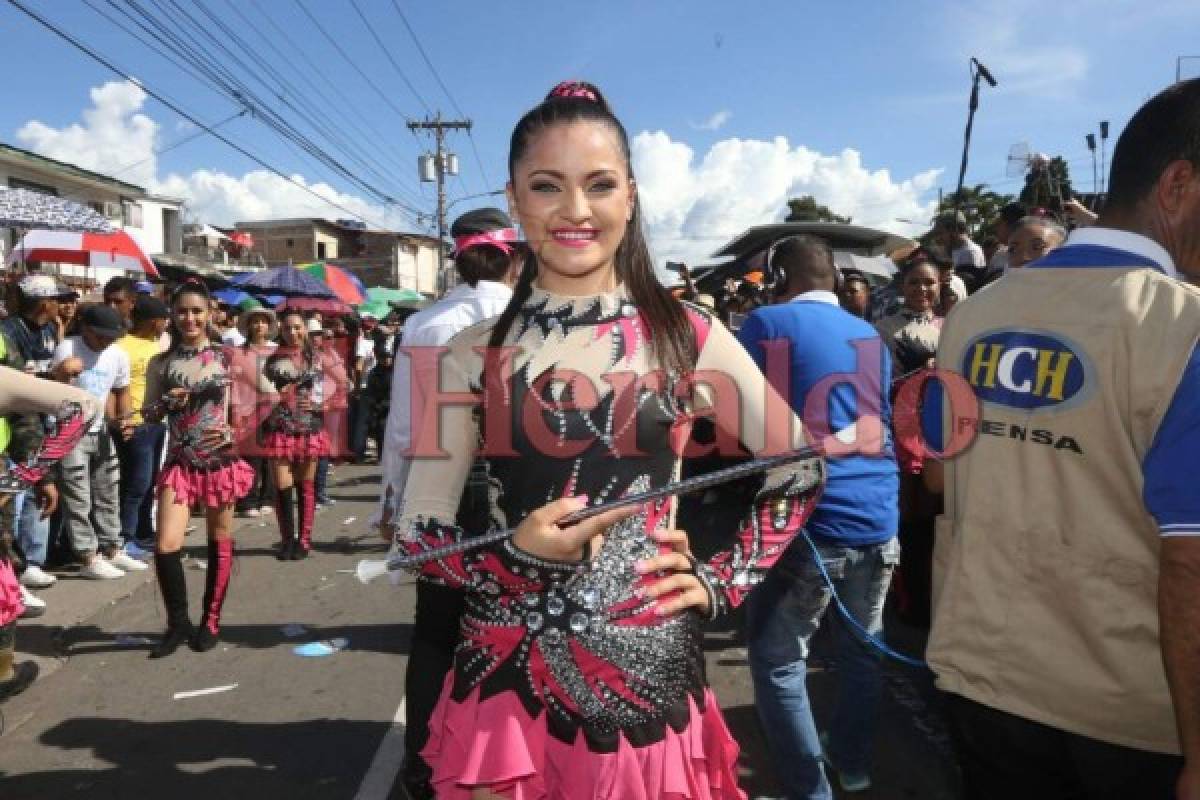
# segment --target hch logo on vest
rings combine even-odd
[[[1060,335],[1037,331],[1012,329],[989,332],[973,340],[965,350],[962,366],[963,375],[981,401],[1032,416],[1065,410],[1079,404],[1090,392],[1090,361],[1081,348]],[[981,434],[998,436],[1075,452],[1082,454],[1082,449],[1075,438],[1040,427],[1024,424],[980,419],[974,425]]]

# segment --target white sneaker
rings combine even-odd
[[[98,555],[91,560],[91,562],[83,567],[79,573],[81,577],[96,580],[117,579],[125,576],[125,572],[112,564],[102,556]]]
[[[20,582],[22,586],[33,589],[42,589],[47,588],[53,585],[57,582],[57,577],[44,571],[41,567],[34,565],[29,565],[20,577]]]
[[[107,559],[108,563],[117,568],[126,572],[143,571],[148,569],[148,564],[133,557],[123,551],[118,551],[115,555]]]
[[[31,593],[23,585],[18,588],[20,588],[21,596],[24,607],[21,618],[32,618],[39,617],[45,613],[47,606],[45,602]]]

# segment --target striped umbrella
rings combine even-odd
[[[324,262],[315,262],[310,264],[300,265],[299,269],[323,282],[337,295],[340,300],[348,305],[357,305],[366,301],[366,292],[360,280],[346,269]]]
[[[8,257],[9,264],[20,262],[40,262],[73,264],[92,268],[105,267],[145,273],[149,277],[159,277],[159,273],[153,262],[138,243],[127,232],[97,233],[46,230],[30,230]]]

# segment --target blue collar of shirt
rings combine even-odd
[[[836,306],[840,306],[839,299],[835,293],[827,290],[814,290],[802,293],[791,299],[789,302],[812,302],[823,303]]]
[[[1027,266],[1027,268],[1151,268],[1171,277],[1176,277],[1175,268],[1170,256],[1160,245],[1147,237],[1130,232],[1098,227],[1076,229],[1066,244]]]

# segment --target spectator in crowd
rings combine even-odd
[[[136,284],[132,279],[121,276],[117,276],[110,279],[103,288],[103,302],[119,314],[127,329],[132,325],[132,313],[136,291]]]
[[[839,308],[834,290],[836,271],[830,247],[818,238],[802,235],[784,240],[772,253],[772,267],[785,281],[775,305],[752,311],[737,336],[762,370],[768,365],[767,347],[786,346],[789,385],[773,386],[801,416],[811,395],[836,375],[870,376],[857,388],[846,383],[834,387],[821,407],[830,409],[826,423],[832,433],[853,428],[859,452],[827,460],[826,488],[805,529],[831,574],[833,584],[850,614],[872,635],[882,632],[884,600],[901,551],[897,538],[897,470],[890,432],[890,358],[872,325]],[[807,694],[807,661],[811,642],[832,598],[808,541],[796,540],[747,600],[748,647],[758,713],[769,736],[775,769],[789,798],[833,798],[821,760],[831,765],[844,791],[860,792],[870,787],[870,765],[882,688],[881,660],[841,620],[836,626],[839,689],[828,735],[819,736]]]
[[[72,294],[48,275],[28,275],[15,284],[15,314],[0,323],[0,336],[4,341],[4,365],[28,374],[61,380],[66,376],[61,370],[51,374],[51,362],[56,344],[56,323],[60,301]],[[15,497],[11,510],[15,520],[16,544],[24,569],[19,575],[25,607],[37,613],[45,609],[45,602],[28,590],[46,588],[56,583],[56,578],[44,570],[48,554],[50,531],[50,518],[41,513],[41,505],[31,489]],[[33,434],[30,448],[40,442],[40,434]]]
[[[903,554],[898,581],[899,610],[905,621],[920,627],[929,626],[930,594],[934,519],[940,510],[937,497],[925,487],[922,477],[924,466],[923,454],[912,450],[902,440],[897,442],[896,451],[900,469],[899,534]],[[935,265],[927,256],[916,253],[905,264],[902,274],[903,307],[898,313],[879,322],[876,327],[893,357],[896,386],[911,373],[933,366],[943,320],[936,311],[942,283]]]
[[[352,386],[349,402],[348,417],[348,447],[352,460],[356,463],[360,463],[365,459],[369,426],[368,403],[365,393],[367,381],[375,362],[375,350],[373,342],[370,337],[364,334],[358,318],[352,315],[346,315],[342,320],[349,346],[354,349],[347,369]]]
[[[168,327],[169,312],[165,303],[149,295],[138,293],[135,298],[132,315],[133,329],[115,344],[126,356],[129,366],[129,402],[131,410],[127,423],[129,429],[128,436],[117,436],[114,441],[120,466],[120,517],[121,533],[127,553],[139,559],[150,554],[154,543],[154,523],[152,517],[154,490],[166,434],[164,424],[144,420],[141,410],[146,404],[160,399],[146,396],[147,370],[151,359],[159,354],[161,337]]]
[[[318,312],[307,319],[306,328],[312,347],[323,359],[335,360],[344,368],[346,363],[335,349],[328,330],[324,327],[323,316]],[[317,506],[335,505],[336,501],[328,495],[328,479],[331,468],[330,452],[318,457],[313,483]],[[341,452],[346,442],[343,438],[346,430],[340,429],[336,431],[330,431],[330,449]]]
[[[1065,229],[1050,217],[1030,216],[1022,219],[1014,228],[1010,242],[1009,267],[1014,269],[1023,267],[1062,245],[1067,237]]]
[[[267,359],[278,346],[274,340],[278,334],[278,321],[273,311],[262,306],[245,309],[239,316],[238,324],[245,343],[239,347],[225,346],[232,383],[231,401],[235,451],[255,472],[255,482],[249,492],[236,502],[235,511],[248,517],[255,518],[272,511],[273,484],[269,461],[264,456],[258,438],[261,426],[270,410],[268,395],[262,384],[264,367]]]
[[[960,274],[969,292],[973,292],[982,286],[987,270],[987,263],[982,250],[969,236],[969,228],[965,215],[959,211],[949,211],[940,215],[937,219],[932,233],[934,241],[950,258],[954,271]]]
[[[1002,207],[993,225],[994,235],[999,245],[994,254],[988,257],[988,277],[985,283],[989,283],[1002,275],[1007,269],[1009,265],[1008,253],[1010,248],[1010,239],[1017,225],[1026,215],[1026,208],[1020,202],[1011,202]]]
[[[980,245],[983,252],[985,260],[989,266],[989,272],[992,268],[992,264],[998,254],[1000,254],[1002,246],[999,240],[994,236],[987,236]]]
[[[946,691],[968,799],[1051,798],[1200,798],[1200,606],[1194,601],[1200,566],[1200,357],[1200,293],[1179,281],[1200,275],[1200,79],[1179,82],[1148,101],[1132,116],[1113,152],[1107,204],[1095,226],[1077,230],[1033,269],[1017,271],[970,301],[970,314],[953,314],[942,333],[938,363],[960,372],[984,404],[976,440],[945,465],[946,515],[939,522],[939,590],[927,656],[940,688]],[[961,412],[933,415],[944,424]]]
[[[245,343],[245,339],[238,326],[239,310],[235,307],[225,304],[219,304],[220,314],[216,319],[215,326],[220,336],[221,344],[239,347]]]
[[[119,467],[112,434],[104,419],[97,419],[79,444],[62,460],[63,480],[61,491],[65,528],[73,550],[84,564],[80,576],[92,579],[117,579],[128,572],[148,569],[146,564],[131,557],[121,548],[121,522],[119,512]],[[125,324],[117,311],[108,304],[88,306],[80,314],[81,334],[66,339],[55,348],[53,363],[72,376],[72,383],[86,391],[111,411],[109,419],[122,437],[127,438],[132,429],[129,421],[130,403],[130,368],[128,355],[114,343],[125,334]]]
[[[71,290],[59,298],[59,305],[57,317],[54,321],[56,328],[55,334],[56,338],[56,345],[68,336],[78,334],[76,319],[78,308],[79,295],[77,291]]]
[[[864,319],[867,315],[870,297],[870,287],[865,275],[856,270],[844,270],[842,274],[843,278],[838,291],[838,297],[842,308],[857,317]]]
[[[394,360],[394,355],[387,343],[381,341],[375,344],[374,361],[375,365],[370,372],[365,390],[368,423],[368,436],[374,441],[379,460],[383,460],[386,422],[390,413],[391,388]]]

